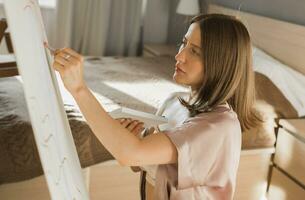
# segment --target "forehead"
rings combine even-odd
[[[192,23],[189,27],[187,33],[185,35],[186,38],[191,42],[199,46],[201,46],[201,36],[200,25],[197,23]]]

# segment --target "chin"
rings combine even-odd
[[[183,84],[184,86],[185,82],[184,80],[183,82],[183,77],[179,76],[176,72],[175,74],[174,72],[173,79],[177,84]]]

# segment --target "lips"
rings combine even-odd
[[[180,72],[185,73],[185,71],[184,71],[176,65],[175,68],[176,66],[175,70]]]

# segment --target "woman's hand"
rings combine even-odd
[[[135,135],[138,136],[139,136],[139,135],[144,129],[144,123],[137,120],[134,120],[129,118],[125,119],[127,118],[118,118],[120,119],[115,119],[125,128],[126,128]]]
[[[65,48],[57,50],[56,50],[54,54],[54,61],[53,66],[55,70],[59,72],[62,80],[66,88],[72,95],[83,89],[87,87],[83,78],[83,63],[84,59],[82,55],[79,54],[73,50],[69,48]]]

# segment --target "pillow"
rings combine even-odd
[[[274,111],[277,115],[277,118],[297,118],[298,114],[296,110],[292,105],[286,98],[282,93],[273,83],[268,77],[258,72],[255,72],[255,78],[256,96],[257,100],[264,102],[271,105],[274,109]]]
[[[305,76],[302,74],[294,70],[275,59],[270,56],[261,50],[253,46],[253,66],[255,73],[255,80],[257,95],[257,99],[264,101],[268,103],[274,107],[275,111],[280,118],[297,118],[305,115],[305,90],[303,89],[305,86]]]

